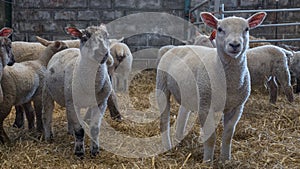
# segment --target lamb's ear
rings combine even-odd
[[[51,42],[49,42],[49,41],[38,36],[36,36],[37,41],[41,43],[42,45],[47,46],[51,44]]]
[[[267,14],[264,12],[259,12],[257,13],[256,13],[251,16],[247,19],[249,26],[250,29],[252,29],[260,25],[264,20]]]
[[[209,39],[212,41],[216,38],[216,30],[214,29],[210,35]]]
[[[210,13],[208,12],[201,12],[200,15],[201,18],[204,23],[211,27],[215,29],[217,29],[217,27],[218,19]]]
[[[55,41],[54,44],[55,48],[57,48],[57,49],[61,47],[61,42],[57,41]]]
[[[1,29],[0,32],[0,36],[3,37],[8,37],[13,33],[13,29],[5,27]]]
[[[119,38],[121,39],[117,39],[118,42],[122,42],[124,39],[124,37]]]
[[[4,98],[2,88],[0,84],[0,103],[2,103],[4,99],[3,100],[3,96]]]
[[[82,31],[74,27],[66,27],[65,29],[67,33],[71,35],[72,36],[76,37],[77,38],[81,38],[83,35]]]

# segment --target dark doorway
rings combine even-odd
[[[11,27],[12,23],[11,24],[12,9],[11,0],[6,0],[4,1],[0,1],[0,28],[5,27]]]

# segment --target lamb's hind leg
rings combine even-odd
[[[43,90],[42,105],[42,122],[44,131],[45,139],[49,141],[50,140],[53,138],[52,125],[52,121],[54,105],[54,101],[48,92],[48,90],[46,89]]]
[[[112,119],[117,121],[121,121],[122,119],[121,115],[118,109],[118,107],[116,95],[114,91],[113,89],[109,97],[107,102],[108,108],[110,112],[111,117]]]
[[[24,118],[24,114],[23,107],[21,106],[15,106],[16,113],[15,120],[13,126],[13,127],[20,128],[24,128],[24,120],[25,122]]]
[[[184,131],[185,131],[188,119],[189,119],[190,111],[185,108],[186,107],[180,106],[177,119],[176,126],[176,135],[175,135],[178,142],[180,142],[184,137]]]
[[[276,80],[274,76],[273,76],[269,79],[271,80],[268,80],[267,84],[269,92],[270,97],[269,100],[270,103],[275,104],[277,100],[278,94],[278,86]]]
[[[238,122],[242,114],[243,108],[244,106],[242,105],[229,112],[224,112],[224,129],[222,139],[222,145],[221,156],[221,160],[224,162],[231,159],[231,149],[232,139],[235,129],[236,125]]]
[[[0,106],[2,106],[0,113],[0,142],[3,143],[10,142],[9,138],[4,130],[3,125],[3,123],[6,117],[7,117],[11,110],[11,108],[8,108],[12,106],[7,106],[1,105]]]

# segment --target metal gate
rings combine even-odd
[[[221,0],[215,0],[214,3],[214,9],[209,11],[213,13],[218,17],[221,18],[225,18],[225,15],[230,15],[240,13],[250,13],[261,12],[263,11],[267,13],[276,12],[274,13],[281,12],[300,12],[300,8],[279,9],[269,9],[249,10],[236,10],[226,11],[225,9],[225,5],[221,4]],[[276,23],[268,24],[263,24],[258,27],[275,27],[275,35],[274,39],[266,39],[254,40],[250,40],[250,44],[252,42],[272,42],[274,43],[281,42],[300,41],[300,36],[299,38],[281,39],[277,38],[277,27],[284,27],[293,26],[295,27],[300,25],[300,22],[286,23],[282,23],[274,22]],[[210,2],[208,1],[202,1],[204,2],[198,5],[194,8],[190,9],[190,13],[189,16],[192,16],[194,12],[206,3]],[[197,18],[195,23],[193,24],[198,26],[199,27],[203,26],[203,23],[200,18],[199,14],[194,14]],[[278,6],[278,0],[276,0],[277,4],[277,8]],[[277,15],[276,13],[276,17],[277,19]]]

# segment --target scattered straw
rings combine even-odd
[[[60,168],[64,169],[75,168],[111,168],[115,169],[140,168],[168,168],[172,169],[179,168],[292,168],[300,168],[300,99],[299,95],[295,94],[295,103],[289,104],[281,94],[275,106],[270,104],[268,96],[259,92],[252,94],[247,102],[242,116],[236,128],[232,146],[232,160],[223,165],[219,163],[221,136],[223,128],[220,124],[217,129],[217,138],[215,150],[215,159],[212,166],[202,163],[203,153],[203,144],[199,142],[200,128],[197,123],[180,144],[167,152],[158,155],[154,157],[142,158],[128,158],[117,155],[102,149],[97,157],[93,158],[89,156],[89,147],[90,143],[88,138],[86,138],[86,155],[84,159],[80,160],[74,156],[74,137],[67,134],[67,126],[65,109],[56,105],[53,118],[54,138],[53,143],[48,143],[43,140],[41,135],[35,132],[30,132],[26,129],[18,129],[11,127],[14,121],[14,109],[5,121],[4,128],[11,139],[11,144],[0,145],[0,168]],[[134,114],[129,108],[128,117],[135,116],[143,120],[144,117],[151,117],[157,111],[150,109],[148,93],[154,92],[155,84],[155,73],[152,71],[145,71],[135,77],[130,86],[129,97],[131,98],[123,97],[121,93],[119,102],[121,106],[126,101],[130,101],[133,107],[141,111],[141,114]],[[104,118],[114,129],[124,134],[137,138],[145,138],[155,136],[159,134],[159,117],[148,123],[136,122],[126,118],[121,122],[114,122],[109,116],[109,112],[107,112]],[[173,100],[171,111],[171,123],[173,124],[177,115],[178,105]],[[145,149],[137,150],[134,142],[126,144],[133,145],[129,151],[138,151],[147,153]],[[112,146],[121,147],[123,144],[115,144],[120,140],[116,140],[116,143],[112,142]],[[101,141],[107,138],[100,138]],[[122,115],[125,114],[122,110]]]

